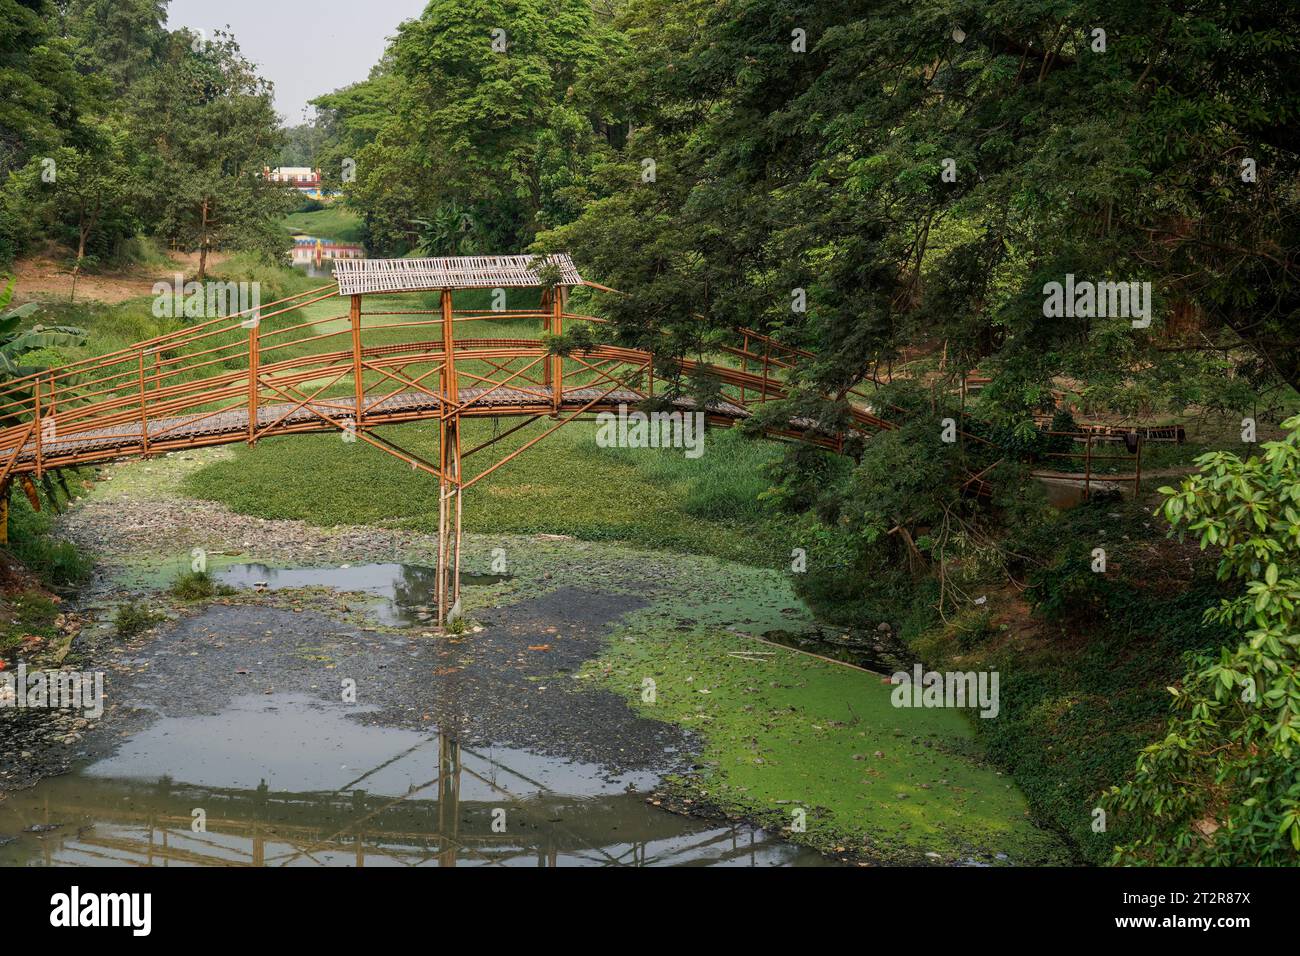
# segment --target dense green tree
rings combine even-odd
[[[6,184],[9,175],[35,158],[46,157],[56,147],[76,137],[81,116],[92,93],[86,81],[74,68],[74,44],[58,36],[54,5],[46,0],[0,0],[0,105],[0,263],[11,259],[30,238],[28,226],[22,220],[20,205]]]
[[[1160,312],[1186,298],[1207,321],[1241,331],[1260,361],[1295,384],[1300,375],[1288,356],[1296,336],[1293,266],[1282,250],[1295,246],[1296,158],[1276,132],[1293,115],[1300,97],[1285,67],[1297,44],[1295,12],[1273,2],[1159,8],[1153,37],[1150,5],[1000,3],[991,7],[954,4],[813,4],[762,0],[715,4],[633,3],[624,26],[632,41],[612,72],[630,92],[627,108],[645,124],[628,148],[657,160],[660,186],[652,191],[625,175],[617,194],[588,208],[585,224],[562,238],[589,246],[635,298],[625,311],[677,317],[705,314],[718,328],[743,321],[815,342],[825,359],[814,375],[820,385],[839,389],[896,355],[901,345],[946,340],[956,369],[996,363],[1021,395],[1026,385],[1044,389],[1051,376],[1117,362],[1139,366],[1150,336],[1116,333],[1103,323],[1043,316],[1042,285],[1065,274],[1154,281]],[[653,282],[638,274],[632,250],[646,248],[641,222],[658,207],[698,254],[654,261]],[[688,281],[667,301],[665,265]],[[790,312],[793,288],[808,289],[807,313]],[[1255,159],[1255,182],[1242,182],[1240,159]],[[1092,33],[1103,23],[1108,33],[1104,53]],[[670,8],[681,26],[660,32]],[[791,48],[803,30],[806,53]]]
[[[288,127],[284,131],[284,144],[279,155],[277,166],[316,166],[318,162],[318,154],[325,138],[325,129],[317,123],[305,122],[294,126]]]
[[[433,0],[418,19],[403,23],[380,68],[365,82],[317,100],[332,131],[325,166],[330,176],[340,175],[344,158],[354,162],[355,181],[345,182],[348,202],[365,217],[372,247],[399,252],[414,245],[424,223],[464,211],[474,224],[475,251],[502,251],[528,244],[538,229],[575,214],[584,197],[583,182],[596,132],[578,88],[579,79],[603,57],[605,29],[584,0],[471,0]]]
[[[85,84],[74,69],[72,44],[58,36],[53,18],[54,6],[46,0],[0,0],[0,87],[5,93],[0,99],[0,178],[42,150],[48,150],[64,141],[66,132],[77,124],[86,94]]]
[[[75,61],[80,72],[106,79],[113,94],[120,96],[155,66],[167,34],[165,28],[167,0],[68,0],[63,18],[65,30],[76,46]]]
[[[285,236],[274,220],[293,204],[292,192],[263,178],[263,169],[274,164],[282,141],[269,83],[258,75],[229,34],[218,31],[210,41],[198,41],[186,31],[171,34],[162,65],[136,86],[135,124],[150,145],[143,202],[161,235],[173,236],[199,248],[199,281],[205,278],[209,253],[220,245],[235,245],[275,256],[285,251]]]
[[[127,131],[104,122],[99,124],[85,147],[60,146],[48,156],[34,161],[14,179],[15,190],[24,206],[29,222],[42,222],[48,235],[66,243],[74,251],[73,282],[74,297],[76,278],[89,258],[93,261],[102,253],[110,251],[117,241],[134,233],[138,224],[133,214],[135,182],[126,161]]]

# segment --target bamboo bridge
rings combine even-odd
[[[35,485],[64,468],[294,434],[337,431],[348,441],[364,441],[437,479],[440,485],[437,605],[443,623],[459,599],[462,496],[472,486],[564,425],[588,415],[665,397],[652,353],[604,344],[560,354],[546,341],[573,322],[602,323],[601,318],[569,311],[570,291],[581,286],[614,292],[582,278],[566,254],[382,260],[340,260],[334,263],[334,283],[138,342],[121,349],[15,379],[0,389],[0,502],[5,523],[11,486],[17,481],[39,509]],[[668,398],[668,406],[684,412],[702,411],[710,424],[731,425],[751,416],[754,406],[786,397],[786,373],[803,354],[755,331],[741,329],[733,344],[716,348],[714,361],[673,359],[672,368],[686,374],[708,373],[722,386],[717,400],[700,410],[689,397]],[[380,427],[425,419],[438,422],[438,459],[430,462],[378,433]],[[538,308],[456,309],[457,291],[531,289]],[[462,470],[464,461],[541,418],[547,427],[519,447],[471,476]],[[518,417],[521,421],[474,448],[461,448],[462,417]],[[846,436],[818,430],[810,421],[792,421],[768,432],[841,450]],[[850,429],[864,432],[893,426],[872,414],[862,393],[850,407]],[[396,294],[438,294],[438,308],[387,308]],[[490,337],[493,323],[536,324],[537,337]],[[347,310],[324,318],[299,311],[333,299]],[[382,297],[386,306],[366,311],[366,297]]]

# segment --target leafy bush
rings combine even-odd
[[[1179,488],[1165,487],[1160,513],[1181,534],[1194,533],[1203,547],[1220,547],[1219,578],[1246,582],[1244,591],[1206,612],[1206,620],[1239,630],[1244,639],[1213,654],[1197,655],[1181,687],[1171,687],[1174,711],[1164,737],[1141,751],[1133,777],[1107,794],[1107,805],[1128,815],[1139,836],[1116,849],[1116,862],[1209,865],[1297,865],[1300,861],[1300,631],[1300,419],[1300,415],[1282,423],[1290,432],[1283,440],[1264,444],[1261,455],[1244,460],[1228,452],[1215,452],[1199,457],[1200,473],[1183,480]]]
[[[985,644],[996,635],[997,630],[988,611],[967,611],[954,620],[952,625],[957,635],[959,648],[963,651],[968,651]]]
[[[81,584],[89,578],[93,569],[93,561],[70,542],[52,537],[50,533],[52,520],[48,509],[38,512],[33,510],[24,494],[13,493],[10,502],[10,539],[9,550],[20,563],[35,574],[48,586],[61,587]]]

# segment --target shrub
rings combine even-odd
[[[179,575],[169,586],[169,593],[176,598],[188,601],[208,599],[217,596],[227,596],[237,592],[232,586],[216,583],[207,571],[200,572],[186,571]]]
[[[51,537],[51,517],[48,509],[38,512],[33,510],[25,495],[16,491],[10,499],[10,539],[9,550],[20,563],[38,576],[46,586],[63,587],[80,584],[89,579],[94,563],[72,543]]]
[[[130,638],[146,630],[167,617],[163,614],[155,611],[146,606],[143,602],[132,600],[119,606],[114,617],[114,623],[117,635],[122,638]]]
[[[1300,419],[1299,415],[1283,423],[1290,433],[1282,440],[1263,444],[1263,455],[1245,460],[1221,451],[1199,457],[1200,473],[1184,479],[1178,488],[1160,488],[1165,497],[1159,512],[1180,535],[1191,531],[1203,545],[1220,547],[1219,578],[1246,582],[1243,591],[1207,611],[1205,619],[1240,631],[1239,644],[1195,656],[1181,687],[1170,687],[1175,711],[1162,738],[1141,751],[1133,777],[1108,792],[1106,806],[1128,815],[1138,837],[1116,848],[1116,862],[1197,865],[1296,865],[1300,860],[1300,703],[1300,537],[1296,533],[1300,493]]]

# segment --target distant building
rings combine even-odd
[[[313,199],[322,200],[333,197],[333,193],[322,190],[320,169],[308,167],[289,166],[272,168],[264,167],[263,176],[269,181],[287,184]]]

